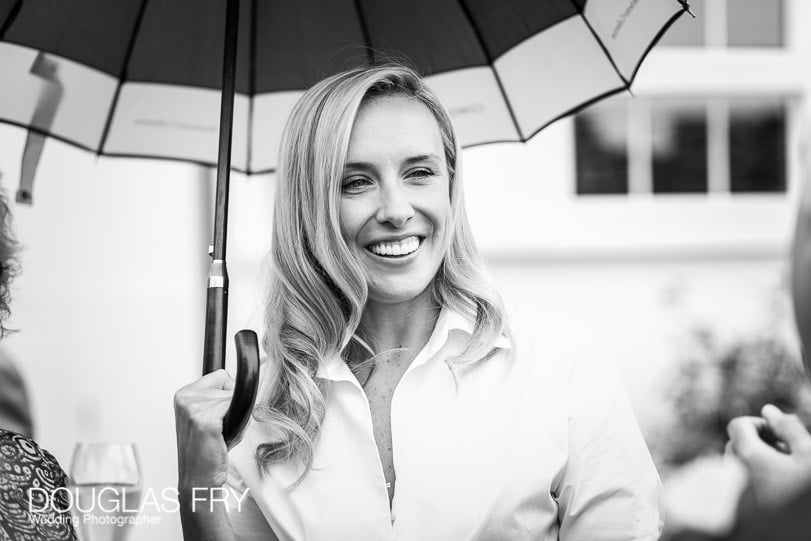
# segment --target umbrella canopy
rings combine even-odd
[[[628,88],[644,56],[665,29],[688,7],[683,0],[499,0],[299,0],[293,1],[247,0],[240,7],[232,167],[249,174],[274,170],[280,135],[289,110],[304,90],[327,75],[389,55],[412,64],[449,108],[464,147],[491,142],[525,141],[551,122],[609,94]],[[46,134],[101,154],[178,159],[207,164],[216,164],[224,25],[223,0],[97,0],[47,1],[0,0],[0,65],[4,81],[0,88],[0,119]]]
[[[359,64],[376,62],[381,53],[411,63],[450,109],[464,146],[500,141],[524,141],[552,121],[606,95],[628,88],[642,59],[664,30],[688,7],[684,0],[601,0],[502,0],[497,4],[482,0],[228,0],[226,12],[222,0],[89,0],[24,2],[20,0],[0,0],[0,65],[5,81],[0,90],[0,120],[29,128],[18,200],[30,201],[34,171],[46,134],[102,154],[177,159],[218,165],[214,240],[209,274],[203,368],[206,373],[223,367],[228,283],[225,257],[230,166],[248,173],[273,171],[283,123],[302,92],[323,77]],[[231,405],[224,419],[224,436],[229,446],[236,441],[249,416],[256,395],[259,357],[256,334],[242,330],[237,336],[238,373]]]

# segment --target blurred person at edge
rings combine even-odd
[[[282,139],[271,248],[272,261],[260,398],[241,442],[228,453],[220,431],[233,384],[224,370],[209,374],[178,391],[175,397],[181,512],[185,539],[430,540],[497,539],[568,540],[656,539],[661,531],[658,476],[619,377],[600,353],[582,349],[593,341],[581,330],[566,334],[540,317],[507,317],[498,296],[490,286],[469,231],[463,203],[458,144],[447,111],[413,71],[397,64],[352,70],[326,79],[307,91],[293,109]],[[200,503],[201,494],[223,488],[232,501],[227,506]]]
[[[727,536],[713,537],[697,532],[684,532],[673,537],[672,541],[811,541],[811,434],[795,415],[784,413],[771,404],[762,408],[761,417],[740,417],[732,420],[728,426],[729,441],[727,451],[742,460],[748,474],[748,484],[739,501],[735,526]],[[797,327],[801,342],[803,361],[807,375],[811,375],[811,137],[806,137],[802,162],[804,178],[791,255],[792,279],[792,296]],[[767,432],[779,442],[771,446],[760,436]]]
[[[0,381],[0,427],[0,541],[36,540],[63,541],[75,541],[75,534],[69,510],[69,502],[64,492],[67,482],[67,476],[53,456],[30,439],[31,426],[24,391],[20,386],[22,382],[15,370],[0,369],[0,377],[5,378],[6,374],[15,374],[13,379]],[[10,313],[10,290],[12,279],[20,272],[16,256],[18,248],[11,224],[11,215],[5,191],[0,186],[0,338],[9,330],[4,326]],[[54,506],[36,506],[32,509],[29,491],[33,487],[53,498]],[[39,498],[35,498],[38,504],[43,503]]]
[[[28,398],[24,381],[12,360],[2,348],[0,348],[0,428],[21,434],[29,438],[33,436],[33,426]],[[7,199],[0,184],[0,338],[4,337],[8,331],[3,324],[10,314],[11,295],[10,291],[11,283],[19,271],[19,266],[16,259],[17,245],[11,222],[12,221]],[[3,175],[0,171],[0,182]]]

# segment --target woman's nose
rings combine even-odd
[[[384,187],[381,191],[379,206],[376,216],[377,221],[381,223],[388,223],[398,228],[404,226],[414,214],[414,209],[408,197],[406,190],[398,183],[393,183],[396,185]]]

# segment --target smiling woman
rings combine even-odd
[[[459,170],[458,143],[447,112],[414,72],[396,64],[349,71],[326,79],[308,91],[294,108],[283,137],[275,208],[262,387],[253,417],[240,443],[228,454],[219,430],[233,383],[223,371],[212,373],[180,390],[175,398],[184,533],[187,539],[656,539],[662,527],[657,504],[658,478],[619,379],[604,361],[576,346],[584,336],[566,337],[552,320],[508,318],[488,280],[467,224]],[[226,485],[246,499],[238,505],[193,509],[195,491]]]

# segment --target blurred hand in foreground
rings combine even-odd
[[[739,417],[732,420],[727,427],[730,438],[728,450],[738,457],[747,468],[750,485],[756,504],[763,507],[773,507],[783,504],[811,484],[811,435],[795,415],[784,413],[773,405],[765,405],[762,410],[762,417]],[[772,431],[778,442],[773,445],[766,442],[760,435]]]

